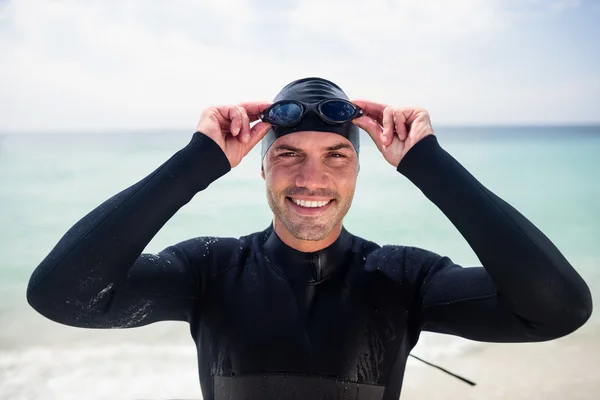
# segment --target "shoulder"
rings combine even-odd
[[[445,257],[431,251],[419,247],[403,245],[368,245],[364,248],[369,250],[365,254],[365,264],[364,269],[369,272],[378,272],[383,274],[390,279],[397,282],[407,282],[422,281],[431,269],[431,268],[440,263]]]
[[[386,265],[386,261],[390,263],[396,263],[400,262],[406,266],[414,267],[442,257],[436,253],[419,247],[404,245],[396,245],[386,244],[382,245],[355,235],[351,235],[353,236],[352,252],[364,255],[368,261],[375,262],[380,262]]]
[[[396,300],[401,299],[407,304],[411,304],[417,298],[435,270],[445,263],[446,258],[434,252],[419,247],[404,245],[381,245],[359,238],[355,238],[354,252],[362,254],[363,259],[362,270],[367,274],[363,276],[369,284],[374,296],[396,305]]]
[[[178,243],[172,246],[172,248],[186,258],[189,264],[196,266],[202,269],[202,274],[213,276],[228,269],[242,265],[249,256],[257,240],[261,238],[264,234],[263,232],[256,232],[243,236],[237,237],[201,236],[189,239]]]

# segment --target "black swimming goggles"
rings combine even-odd
[[[327,99],[316,103],[308,104],[293,100],[284,100],[274,103],[261,114],[261,120],[270,123],[276,127],[290,127],[298,124],[309,110],[314,111],[325,122],[331,124],[340,124],[348,122],[363,115],[363,110],[349,101],[341,99]]]

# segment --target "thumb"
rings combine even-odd
[[[383,132],[382,128],[376,120],[370,117],[366,116],[361,117],[357,118],[352,121],[355,125],[362,129],[366,131],[375,143],[378,148],[382,145],[381,136]]]
[[[266,134],[271,128],[271,124],[266,122],[261,121],[254,125],[251,129],[250,139],[247,144],[251,148],[253,148]]]

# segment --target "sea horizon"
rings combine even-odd
[[[130,127],[95,128],[41,129],[26,129],[22,130],[8,129],[0,129],[0,136],[33,135],[64,135],[133,134],[146,134],[170,132],[190,132],[190,127],[165,126],[156,128]],[[511,130],[520,129],[549,129],[554,130],[568,128],[579,128],[588,130],[592,133],[596,133],[600,134],[600,121],[596,122],[525,122],[503,123],[445,123],[437,124],[432,120],[433,127],[435,131],[442,130],[442,131],[463,129],[470,130],[479,129],[486,130],[507,129]]]

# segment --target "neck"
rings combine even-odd
[[[292,248],[301,252],[315,252],[327,248],[335,242],[341,234],[342,226],[341,222],[332,229],[325,239],[314,241],[316,240],[304,240],[294,237],[280,221],[276,218],[273,219],[273,229],[282,242]]]

